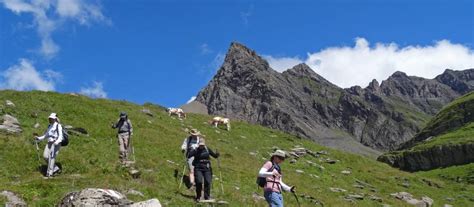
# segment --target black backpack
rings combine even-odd
[[[256,181],[257,185],[263,188],[264,186],[265,188],[266,182],[267,184],[266,177],[263,177],[257,176],[257,180]],[[272,161],[272,167],[266,172],[270,172],[274,170],[274,166]]]
[[[67,131],[63,126],[62,129],[63,138],[61,142],[61,146],[67,146],[69,143],[69,135]],[[56,130],[59,136],[58,127],[59,129],[59,122],[56,129]]]

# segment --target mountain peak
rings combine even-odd
[[[288,70],[298,75],[310,75],[308,76],[316,75],[316,74],[308,65],[304,63],[300,63],[300,64],[293,66],[294,67]]]
[[[253,50],[240,43],[236,42],[232,42],[229,48],[224,61],[223,68],[226,70],[230,69],[231,71],[238,70],[267,70],[270,68],[268,62],[261,57]]]
[[[409,76],[405,73],[401,71],[397,71],[393,73],[390,77],[397,78],[404,78]]]

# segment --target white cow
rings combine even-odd
[[[227,131],[230,131],[231,126],[230,125],[230,119],[228,118],[218,117],[214,117],[211,121],[212,125],[217,128],[219,124],[220,125],[225,125],[227,129]]]
[[[186,113],[180,108],[168,108],[167,111],[169,114],[169,116],[176,115],[180,118],[186,118]]]

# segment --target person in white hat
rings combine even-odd
[[[116,123],[113,123],[112,126],[113,129],[117,129],[117,135],[119,146],[119,159],[122,164],[125,164],[129,159],[130,145],[130,141],[131,137],[133,134],[133,127],[129,118],[126,112],[121,112],[119,118]]]
[[[194,157],[189,157],[188,155],[190,151],[195,149],[198,148],[201,136],[201,133],[196,129],[191,129],[190,132],[190,136],[184,139],[183,144],[182,142],[181,149],[182,151],[185,155],[187,161],[187,165],[189,170],[189,174],[188,174],[191,185],[193,186],[195,185],[194,172],[194,167],[192,164]]]
[[[283,200],[282,191],[295,192],[295,186],[290,187],[283,182],[282,178],[282,174],[280,164],[284,161],[286,157],[286,153],[281,150],[277,150],[271,154],[271,159],[265,163],[262,167],[259,172],[259,177],[266,177],[266,183],[264,186],[264,196],[266,200],[270,207],[283,207]]]
[[[49,124],[47,131],[41,136],[36,136],[35,139],[38,142],[44,139],[49,140],[44,150],[43,156],[48,166],[45,178],[49,178],[57,174],[61,171],[59,167],[55,164],[55,160],[58,154],[60,149],[63,136],[63,130],[56,113],[51,113],[49,117],[48,116]]]

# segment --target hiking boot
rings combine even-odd
[[[53,172],[53,174],[54,176],[62,173],[62,171],[63,170],[59,169]]]
[[[199,197],[198,199],[197,197],[195,200],[196,203],[199,203],[200,201]]]

